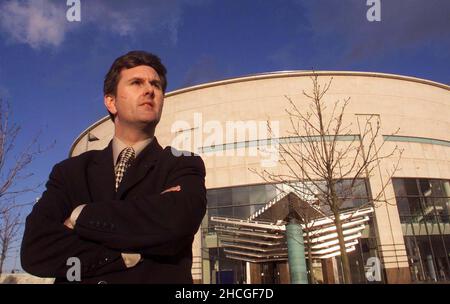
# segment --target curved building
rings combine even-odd
[[[380,131],[375,138],[376,145],[384,144],[379,154],[389,154],[396,146],[404,151],[391,183],[383,187],[389,177],[386,173],[398,159],[394,156],[380,161],[377,168],[361,181],[346,204],[348,208],[357,207],[381,193],[381,203],[375,205],[369,224],[365,227],[360,239],[349,254],[353,283],[380,282],[391,283],[424,281],[431,282],[450,281],[450,89],[448,85],[422,79],[397,75],[365,72],[321,71],[316,73],[320,83],[327,83],[332,76],[332,84],[324,99],[326,103],[351,98],[343,118],[350,131],[339,138],[344,141],[360,136],[363,131],[358,128],[369,118],[380,124]],[[211,217],[249,219],[280,194],[278,188],[250,170],[281,170],[277,153],[264,151],[261,147],[272,147],[265,121],[270,121],[273,127],[270,138],[283,141],[300,139],[289,133],[291,125],[286,110],[291,99],[301,111],[308,111],[307,99],[302,92],[312,90],[311,72],[291,71],[242,77],[213,82],[177,90],[166,94],[163,116],[155,134],[162,146],[169,145],[201,154],[205,162],[207,172],[206,181],[208,192],[208,211],[194,242],[194,261],[192,269],[194,281],[204,283],[289,283],[289,266],[286,258],[255,260],[233,256],[218,237]],[[69,155],[74,156],[89,150],[105,148],[113,135],[113,125],[107,115],[82,133],[75,141]],[[312,272],[318,282],[333,283],[342,282],[342,272],[338,256],[323,255],[323,259],[314,260]],[[372,261],[380,261],[379,268],[374,270],[375,276],[366,275],[373,265]],[[327,115],[333,109],[329,105]]]

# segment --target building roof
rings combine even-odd
[[[448,85],[420,78],[384,73],[368,72],[346,71],[308,71],[298,70],[296,71],[279,71],[248,75],[244,76],[225,79],[201,84],[175,90],[165,94],[166,98],[192,91],[218,86],[235,83],[266,79],[271,79],[291,77],[309,77],[315,74],[321,76],[351,76],[372,77],[390,79],[394,79],[419,83],[425,84],[441,88],[450,91],[450,86]],[[108,114],[90,126],[77,137],[72,144],[70,149],[69,156],[71,156],[75,147],[84,136],[99,125],[110,119]]]

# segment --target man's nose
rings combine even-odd
[[[145,87],[145,93],[151,95],[149,96],[154,97],[155,94],[153,85],[151,83],[147,83]]]

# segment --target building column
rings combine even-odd
[[[321,259],[323,278],[324,284],[335,284],[336,282],[334,274],[334,269],[332,257],[327,259]]]
[[[386,275],[386,283],[392,284],[399,283],[410,283],[411,281],[408,259],[399,215],[396,203],[394,191],[392,183],[389,179],[392,169],[392,164],[398,161],[396,154],[392,158],[380,160],[378,165],[372,172],[369,178],[371,194],[373,198],[378,197],[378,201],[374,202],[374,222],[378,249],[377,251]],[[372,129],[376,131],[376,124],[381,123],[378,115],[357,115],[358,125],[363,128],[368,118],[371,121]],[[380,147],[383,142],[383,128],[381,127],[379,134],[374,141],[375,147]],[[387,154],[394,149],[394,145],[386,143],[382,151],[383,155]],[[368,148],[368,142],[363,143],[365,150]],[[383,189],[383,187],[389,180],[389,184]],[[365,140],[369,141],[371,136]]]
[[[251,284],[260,284],[262,283],[261,276],[261,264],[257,263],[250,263],[250,276]]]
[[[374,222],[376,231],[377,243],[377,251],[386,275],[386,283],[392,284],[401,283],[411,283],[411,278],[407,254],[399,214],[397,209],[393,187],[391,182],[385,189],[383,195],[387,202],[375,202],[375,215]],[[369,179],[373,196],[377,194],[381,191],[382,184],[378,176],[374,176]],[[387,179],[386,175],[384,178]]]
[[[293,284],[308,284],[308,280],[306,263],[304,243],[303,236],[303,231],[299,222],[295,218],[291,217],[288,224],[286,226],[286,233],[288,249],[289,268],[290,278],[290,282]]]
[[[252,283],[251,278],[251,264],[250,262],[246,262],[246,284],[250,284]]]
[[[277,263],[277,271],[279,272],[279,276],[280,284],[289,284],[290,282],[290,280],[289,265],[287,261],[285,261]]]

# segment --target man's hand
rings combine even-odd
[[[70,217],[68,218],[64,221],[64,225],[70,229],[74,229],[74,227],[70,219]]]
[[[160,193],[162,194],[170,192],[177,192],[181,191],[181,187],[178,185],[167,189]]]
[[[76,223],[76,221],[80,214],[82,210],[86,205],[87,204],[82,204],[84,205],[80,205],[73,210],[69,218],[68,218],[64,221],[64,225],[70,229],[74,229],[74,227]]]
[[[136,266],[142,259],[141,260],[141,255],[137,253],[121,253],[122,258],[127,268],[130,268]]]

